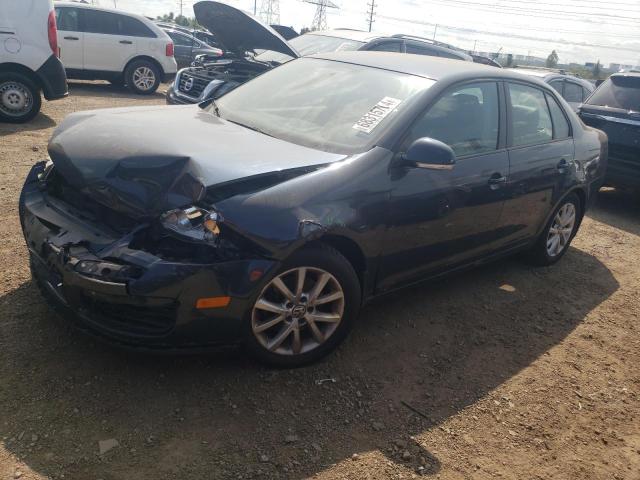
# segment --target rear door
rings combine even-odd
[[[84,33],[82,30],[80,9],[71,7],[56,7],[56,20],[58,32],[58,40],[60,51],[60,58],[66,70],[82,70],[84,67]]]
[[[553,95],[539,87],[523,83],[505,83],[508,111],[508,132],[509,174],[506,188],[507,198],[500,221],[502,234],[504,234],[503,243],[508,244],[528,241],[535,235],[563,191],[563,183],[574,163],[574,143],[567,114]]]
[[[109,12],[83,8],[85,33],[84,38],[84,70],[115,72],[122,72],[127,62],[136,54],[138,37],[131,34],[127,27],[130,17]]]

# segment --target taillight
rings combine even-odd
[[[171,57],[175,56],[174,55],[174,44],[172,43],[168,43],[166,46],[166,56]]]
[[[57,35],[57,29],[55,11],[53,10],[49,12],[48,21],[48,39],[50,47],[54,55],[59,56],[58,42]]]

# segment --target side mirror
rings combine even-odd
[[[403,155],[403,159],[405,164],[412,167],[439,170],[451,170],[456,162],[455,152],[449,146],[438,140],[427,137],[423,137],[414,141]]]

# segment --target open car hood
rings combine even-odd
[[[300,56],[287,42],[284,38],[273,29],[252,16],[236,8],[216,1],[204,0],[194,4],[193,8],[197,22],[211,31],[226,49],[243,57],[247,51],[264,50],[270,50],[282,53],[296,58]]]

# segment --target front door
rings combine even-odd
[[[487,253],[500,235],[497,228],[504,200],[504,187],[508,173],[509,161],[500,127],[501,103],[497,82],[485,81],[460,85],[449,90],[416,121],[409,131],[402,150],[406,149],[415,139],[423,137],[435,138],[451,146],[458,159],[452,169],[437,170],[405,167],[392,168],[389,217],[378,279],[378,288],[382,291],[414,281],[468,262]]]

